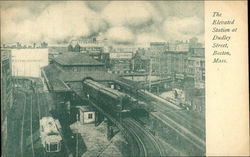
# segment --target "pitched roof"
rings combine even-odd
[[[89,55],[80,53],[72,53],[68,52],[70,53],[65,53],[64,55],[60,55],[54,59],[54,61],[62,65],[104,65],[103,63],[99,62],[96,60],[90,57]]]

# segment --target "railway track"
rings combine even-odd
[[[130,155],[131,156],[139,156],[140,152],[139,147],[137,143],[135,143],[134,139],[130,136],[128,131],[114,118],[109,114],[107,113],[101,108],[90,100],[89,101],[92,106],[93,106],[101,113],[105,116],[113,123],[117,126],[124,136],[126,140],[127,140],[130,145],[130,147],[132,151]]]
[[[39,119],[41,116],[40,110],[41,108],[41,103],[39,98],[39,94],[37,93],[30,92],[19,90],[19,91],[23,96],[24,100],[23,101],[22,118],[21,123],[21,127],[20,146],[20,154],[19,154],[21,157],[30,156],[34,157],[38,155],[41,156],[45,156],[45,154],[40,152],[42,152],[42,151],[41,147],[37,149],[37,143],[39,140],[38,132],[39,130]]]
[[[178,134],[179,135],[191,143],[196,147],[201,150],[203,150],[205,145],[205,142],[201,139],[196,136],[191,132],[184,127],[178,124],[170,118],[163,114],[152,113],[153,116],[155,117],[167,126],[171,128],[177,132]]]
[[[172,102],[159,98],[148,92],[139,89],[135,90],[133,86],[126,82],[120,81],[118,81],[119,84],[124,87],[124,91],[129,95],[133,94],[137,99],[146,103],[146,109],[148,105],[149,106],[154,106],[154,109],[157,109],[158,113],[152,113],[153,117],[158,121],[165,125],[165,126],[170,128],[176,133],[176,137],[182,139],[177,139],[186,143],[189,143],[195,147],[193,148],[187,148],[187,151],[197,151],[204,152],[205,148],[205,141],[204,137],[205,132],[204,123],[206,123],[202,121],[202,115],[197,115],[187,114],[179,111],[182,111],[178,106]],[[175,141],[172,141],[173,144],[176,145]]]
[[[158,112],[159,112],[171,118],[181,125],[192,131],[195,135],[196,137],[198,134],[199,138],[202,138],[204,131],[204,130],[200,125],[196,123],[196,118],[194,123],[191,123],[195,120],[193,119],[192,119],[185,114],[180,113],[185,111],[171,111],[169,112],[167,108],[162,104],[158,104],[158,103],[153,102],[151,103],[158,107],[157,113]]]
[[[156,101],[156,99],[152,100],[150,99],[150,95],[148,96],[147,92],[141,91],[143,90],[138,90],[137,98],[143,101],[148,105],[146,106],[154,106],[155,110],[160,113],[167,116],[168,117],[175,121],[177,125],[181,125],[184,127],[177,127],[177,130],[178,128],[180,132],[185,131],[187,128],[191,133],[189,134],[193,134],[193,137],[197,137],[203,140],[204,136],[204,131],[205,129],[201,126],[205,124],[203,123],[201,119],[196,119],[185,113],[182,112],[184,112],[182,109],[178,108],[173,108],[173,106],[178,106],[173,103],[166,100],[165,103],[160,101]]]
[[[32,156],[34,157],[35,155],[34,147],[33,136],[33,101],[34,103],[33,99],[33,95],[31,95],[31,99],[30,114],[30,118],[31,116],[30,121],[30,132],[31,144]]]
[[[38,120],[40,120],[42,118],[42,114],[44,116],[41,110],[41,105],[43,104],[44,105],[41,100],[43,100],[43,98],[41,98],[41,94],[43,93],[40,93],[36,92],[35,94],[37,102],[36,101],[36,106],[38,113]],[[43,154],[41,155],[44,157],[46,156],[45,151],[42,151],[41,153],[41,150],[39,155]],[[39,121],[37,122],[40,123]]]
[[[151,133],[147,132],[139,123],[134,120],[130,118],[127,118],[123,120],[123,124],[124,126],[130,133],[133,137],[137,143],[137,144],[139,147],[139,156],[164,156],[163,153],[164,152],[160,146],[158,142]]]
[[[42,145],[40,141],[39,124],[39,119],[40,119],[45,116],[51,116],[49,112],[48,106],[47,93],[42,92],[38,92],[34,90],[30,90],[21,88],[17,89],[15,89],[17,96],[16,96],[18,99],[17,104],[19,107],[20,119],[19,117],[20,122],[15,124],[15,126],[14,130],[16,130],[18,136],[15,139],[17,140],[16,143],[18,142],[17,146],[13,147],[12,152],[13,150],[13,156],[26,157],[26,156],[33,157],[38,157],[36,156],[43,157],[65,157],[69,155],[68,153],[64,151],[61,153],[54,154],[49,154],[45,152]],[[63,143],[61,147],[65,147]]]
[[[133,157],[144,156],[163,156],[159,145],[155,139],[152,134],[151,134],[145,130],[144,130],[142,126],[133,120],[131,119],[122,120],[120,121],[116,119],[109,114],[107,113],[101,108],[89,99],[90,104],[94,107],[101,113],[105,116],[113,123],[117,126],[122,133],[129,144],[131,151],[129,156],[135,156]]]
[[[23,112],[22,116],[21,131],[20,145],[21,157],[23,157],[23,141],[24,143],[23,137],[24,123],[25,114],[24,113],[25,113],[26,105],[27,99],[26,101],[27,97],[26,99],[26,94],[24,93],[22,93],[24,97],[23,110],[22,109]]]
[[[33,157],[35,156],[33,138],[33,123],[32,125],[33,119],[33,107],[32,94],[25,91],[19,90],[19,92],[21,92],[24,97],[23,111],[22,115],[21,128],[20,145],[20,156],[23,157],[24,157],[31,153]],[[26,146],[27,146],[27,142],[31,143],[29,144],[31,148],[30,153],[29,152]],[[31,138],[26,138],[29,137]]]
[[[191,111],[180,109],[178,110],[174,110],[174,115],[175,113],[182,117],[188,122],[191,123],[189,122],[193,120],[193,118],[188,115],[187,112],[191,112]],[[166,99],[167,104],[161,103],[157,103],[156,105],[157,105],[164,108],[165,111],[163,112],[168,113],[169,111],[169,109],[167,105],[168,104],[174,104],[174,103],[167,100]],[[200,126],[205,123],[200,120],[198,122],[197,120],[198,126]],[[194,111],[193,113],[195,113]],[[202,129],[201,127],[200,129]]]
[[[149,104],[154,105],[158,108],[157,113],[151,113],[151,115],[167,126],[174,130],[181,137],[186,140],[195,147],[202,152],[203,152],[205,148],[204,134],[205,129],[201,127],[203,126],[201,125],[205,125],[200,123],[200,119],[192,119],[194,118],[189,115],[185,114],[183,110],[171,110],[167,104],[159,103],[150,101]]]

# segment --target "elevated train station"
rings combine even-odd
[[[55,99],[57,102],[57,108],[62,108],[69,109],[75,106],[87,105],[94,106],[96,113],[95,119],[96,124],[103,120],[103,116],[107,118],[111,123],[108,124],[115,126],[127,137],[128,141],[136,145],[138,149],[131,152],[139,156],[142,152],[139,147],[143,145],[152,145],[154,137],[153,134],[160,138],[175,138],[175,140],[169,140],[175,149],[188,150],[183,147],[179,147],[176,141],[192,146],[191,150],[183,153],[187,155],[191,152],[199,155],[204,154],[204,139],[201,138],[204,133],[202,128],[195,128],[191,123],[195,125],[196,121],[189,115],[185,112],[177,105],[162,99],[146,90],[147,82],[143,81],[139,83],[132,80],[122,78],[116,75],[108,73],[105,68],[104,65],[84,54],[79,54],[73,55],[71,54],[62,58],[58,57],[54,59],[52,63],[42,69],[42,74],[49,91],[53,94]],[[149,128],[153,129],[150,131],[145,130],[145,136],[139,137],[135,130],[141,128],[140,124],[133,120],[125,120],[131,117],[123,116],[127,111],[136,110],[136,109],[143,110],[148,113],[148,120]],[[160,86],[172,82],[170,78],[153,81],[150,83]],[[164,153],[158,144],[155,144],[155,154],[151,154],[144,151],[147,155],[154,155],[160,153],[160,156],[164,156]],[[161,135],[163,127],[174,133],[175,136]],[[185,124],[181,123],[182,119],[189,119],[190,121]],[[145,143],[141,143],[140,138],[148,139]],[[77,58],[77,62],[73,62],[74,58]],[[163,118],[158,114],[164,114]],[[112,128],[107,130],[112,132]],[[112,137],[112,133],[108,133]]]

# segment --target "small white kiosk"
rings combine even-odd
[[[81,124],[90,123],[94,123],[95,121],[95,113],[91,107],[87,106],[77,106],[77,107],[79,110],[79,120]]]

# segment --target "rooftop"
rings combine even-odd
[[[105,64],[101,63],[94,59],[89,56],[90,55],[79,53],[72,53],[68,52],[70,53],[65,53],[64,55],[60,55],[54,59],[54,61],[62,65],[68,66],[73,65],[79,65],[77,66],[84,65],[103,65]]]
[[[43,68],[44,74],[46,75],[45,77],[49,80],[47,80],[49,85],[52,90],[57,91],[70,91],[70,88],[60,79],[59,79],[58,75],[63,72],[63,71],[56,66],[57,65],[51,64]]]
[[[66,72],[60,73],[60,76],[59,76],[62,80],[66,82],[75,81],[81,81],[85,78],[91,78],[97,81],[105,81],[114,80],[118,78],[118,76],[113,74],[110,74],[106,72],[100,71],[96,71],[91,72]]]
[[[76,106],[76,108],[77,108],[83,112],[88,111],[94,111],[93,108],[92,108],[89,106]]]
[[[55,64],[51,64],[43,68],[45,74],[47,79],[48,79],[49,84],[54,91],[71,91],[71,90],[65,82],[77,82],[81,81],[85,78],[92,78],[93,80],[100,81],[108,81],[115,80],[119,77],[117,75],[111,74],[108,73],[103,71],[89,72],[67,72],[61,69],[56,65]]]

